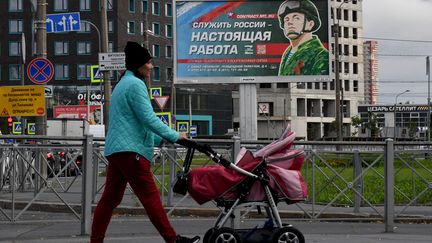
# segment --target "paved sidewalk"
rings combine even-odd
[[[332,243],[370,243],[375,242],[390,243],[399,242],[422,243],[431,242],[432,236],[431,225],[423,224],[397,224],[394,233],[383,233],[384,225],[379,223],[349,223],[327,222],[317,222],[291,221],[291,223],[304,234],[307,242]],[[0,242],[45,243],[66,243],[88,242],[88,236],[80,236],[80,224],[69,215],[60,213],[54,214],[39,213],[35,212],[31,222],[21,221],[15,224],[0,223]],[[162,243],[163,241],[147,218],[134,216],[118,216],[113,218],[108,230],[107,237],[105,242],[110,243],[132,243],[143,242]],[[199,235],[202,237],[206,230],[211,227],[215,219],[213,218],[201,218],[178,217],[170,219],[177,232],[186,235]],[[251,227],[263,222],[255,220],[248,220],[241,223],[246,227]],[[36,221],[34,220],[40,217],[44,217],[44,220]]]

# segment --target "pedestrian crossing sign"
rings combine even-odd
[[[92,83],[98,83],[102,82],[103,77],[102,74],[102,73],[99,68],[99,65],[92,65],[90,70],[91,82]]]
[[[158,87],[154,88],[150,88],[150,98],[153,99],[154,99],[154,97],[162,96],[162,87]]]
[[[160,113],[156,113],[157,117],[168,126],[171,127],[172,127],[171,118],[171,113],[169,112],[158,112]]]
[[[33,135],[36,134],[36,128],[35,123],[27,123],[27,132],[29,135]]]
[[[179,122],[181,121],[177,122],[177,131],[181,133],[188,133],[189,131],[189,122],[185,121],[187,122]]]
[[[17,135],[22,133],[22,129],[21,122],[13,122],[12,130],[12,134],[13,134]]]

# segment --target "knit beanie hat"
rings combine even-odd
[[[124,50],[125,53],[126,69],[130,70],[134,70],[140,67],[145,64],[150,60],[152,59],[152,57],[147,49],[143,47],[139,44],[135,42],[128,41],[126,46]]]

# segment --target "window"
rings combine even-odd
[[[344,73],[347,74],[349,73],[349,64],[350,63],[346,62],[344,64]]]
[[[173,36],[173,29],[171,24],[167,24],[166,27],[166,37],[168,38],[172,38]]]
[[[330,90],[335,90],[335,80],[332,80],[330,83]]]
[[[358,63],[353,63],[353,74],[358,74]]]
[[[344,55],[349,56],[349,45],[344,45]]]
[[[153,80],[156,81],[160,81],[160,67],[158,66],[154,66],[153,69]]]
[[[358,56],[358,47],[359,46],[355,45],[353,47],[353,56]]]
[[[357,80],[353,80],[353,90],[354,92],[358,92],[358,81]]]
[[[23,9],[23,0],[9,0],[9,11],[11,12],[22,11]]]
[[[85,33],[89,33],[91,30],[91,26],[88,22],[84,21],[80,21],[80,31],[78,32]]]
[[[91,42],[78,42],[77,45],[77,55],[90,55],[91,53]]]
[[[114,0],[107,0],[107,10],[113,10],[114,2]]]
[[[340,20],[341,18],[341,10],[339,7],[336,12],[337,19]]]
[[[158,23],[152,23],[152,31],[154,35],[160,35],[160,24]]]
[[[21,65],[17,64],[10,64],[9,67],[9,80],[21,80]]]
[[[299,89],[305,89],[305,83],[303,82],[298,82],[296,86],[298,90]]]
[[[165,6],[165,15],[168,17],[172,17],[172,12],[173,14],[172,9],[172,3],[166,3]]]
[[[129,34],[134,34],[136,33],[136,29],[135,22],[133,21],[128,21],[127,25],[128,31],[127,29],[128,33]]]
[[[313,83],[309,82],[307,84],[307,89],[312,89],[312,84]]]
[[[21,42],[15,41],[13,41],[9,43],[9,56],[21,56]]]
[[[114,44],[112,41],[108,43],[108,52],[114,52]]]
[[[158,58],[160,57],[160,45],[155,44],[152,46],[153,56],[153,57]]]
[[[152,2],[152,14],[155,15],[160,15],[160,3],[158,2]]]
[[[314,85],[315,87],[313,88],[319,90],[320,88],[320,82],[315,82]]]
[[[80,80],[90,80],[90,71],[91,65],[89,64],[78,64],[77,69],[77,78]]]
[[[23,31],[23,21],[21,20],[9,20],[9,33],[11,34],[22,33]]]
[[[91,5],[90,1],[92,0],[80,0],[80,10],[83,11],[87,11],[91,10]]]
[[[352,20],[353,22],[357,22],[357,11],[352,11]]]
[[[113,33],[114,31],[114,24],[112,20],[109,20],[108,23],[108,32]]]
[[[350,80],[344,80],[344,90],[346,91],[350,91]]]
[[[129,11],[130,13],[134,13],[135,11],[135,0],[129,0]]]
[[[141,12],[143,13],[148,12],[148,1],[146,0],[142,0],[142,5]]]
[[[289,83],[277,83],[277,88],[289,88]]]
[[[322,89],[324,90],[328,90],[328,82],[323,82],[322,85]]]
[[[166,72],[167,82],[172,82],[173,78],[173,68],[169,67],[167,67]]]
[[[69,79],[69,65],[65,64],[56,64],[55,67],[55,78],[58,80],[65,80]]]
[[[172,50],[172,46],[171,45],[167,45],[165,48],[166,58],[172,58],[173,56]]]
[[[353,30],[353,37],[352,35],[353,39],[357,39],[357,28],[353,28],[352,32]]]
[[[344,20],[347,21],[349,20],[349,13],[347,9],[344,9]]]
[[[261,83],[260,85],[259,83],[259,88],[271,88],[271,83]]]
[[[348,27],[344,27],[343,29],[344,31],[344,35],[343,33],[344,38],[349,38],[349,28]]]
[[[54,11],[63,11],[68,10],[68,0],[54,0]]]
[[[69,51],[68,50],[68,42],[66,41],[56,41],[54,44],[54,51],[55,55],[68,55]]]

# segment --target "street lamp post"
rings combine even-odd
[[[427,105],[428,109],[427,116],[427,140],[429,144],[430,142],[431,137],[430,130],[430,111],[431,107],[430,88],[431,75],[430,66],[430,58],[428,55],[426,58],[426,75],[428,75],[428,92]]]
[[[402,92],[397,94],[395,98],[394,114],[394,141],[396,141],[397,135],[396,136],[397,131],[396,126],[396,120],[397,104],[397,100],[399,96],[408,92],[410,92],[410,90],[406,90]]]

